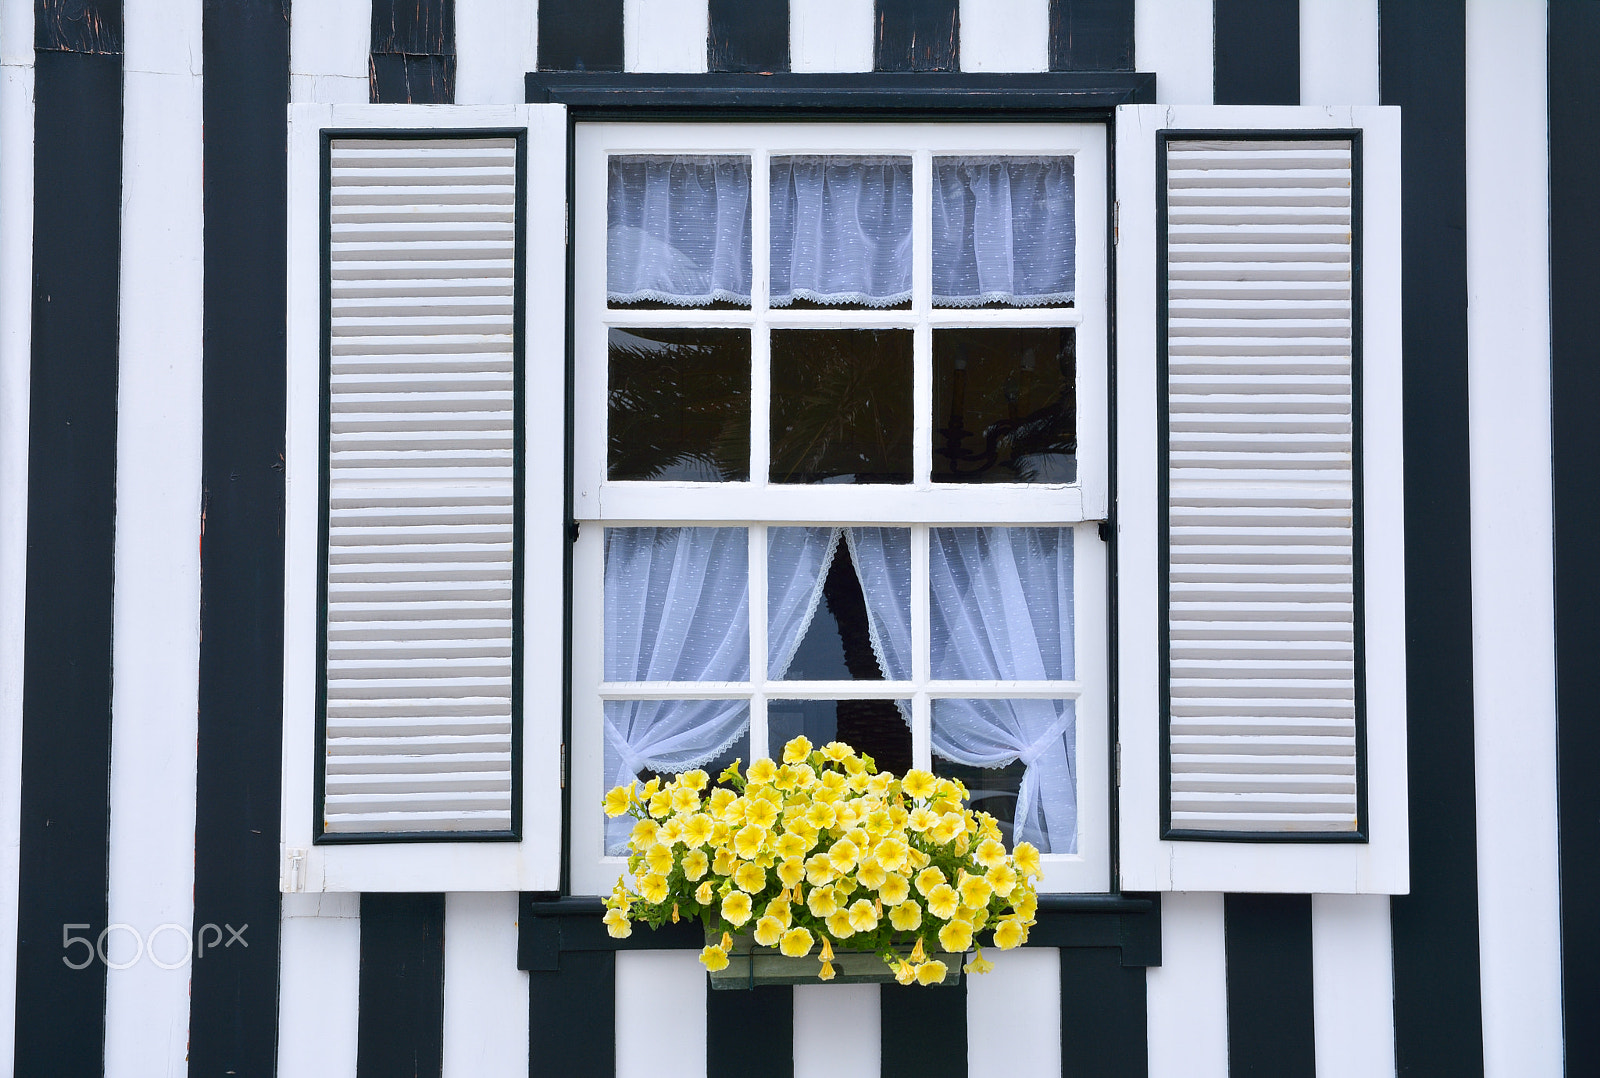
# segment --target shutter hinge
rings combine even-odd
[[[559,788],[566,789],[567,764],[565,744],[561,742],[559,754]]]
[[[1112,535],[1111,527],[1108,520],[1097,521],[1097,535],[1101,542],[1110,542]]]
[[[567,537],[569,542],[575,543],[579,537],[579,523],[575,521],[570,521],[567,526]]]
[[[1114,210],[1113,245],[1118,245],[1120,237],[1120,200],[1115,200],[1113,206]]]
[[[305,848],[286,848],[281,889],[288,893],[299,893],[305,891],[306,881],[306,864],[308,852]]]

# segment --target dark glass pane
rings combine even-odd
[[[841,540],[837,545],[833,561],[824,580],[821,599],[783,677],[787,680],[883,680],[884,674],[872,648],[865,598],[849,553],[849,545]]]
[[[939,482],[1067,483],[1076,481],[1075,336],[1071,328],[1023,329],[956,329],[935,331],[933,352],[934,394],[932,479]]]
[[[912,461],[912,332],[905,330],[779,330],[771,335],[771,481],[778,483],[910,483]]]
[[[749,477],[749,422],[750,354],[749,331],[740,329],[612,329],[608,336],[609,366],[608,477],[617,480],[747,481]]]
[[[774,757],[790,739],[803,734],[816,746],[836,740],[845,742],[861,753],[872,756],[879,769],[901,774],[911,766],[910,702],[906,701],[880,700],[770,700],[768,706],[768,745]]]
[[[934,773],[939,777],[959,780],[969,791],[971,809],[988,813],[996,818],[1006,845],[1011,848],[1015,844],[1014,827],[1015,808],[1026,767],[1020,760],[999,768],[982,768],[955,763],[935,753],[932,760]]]

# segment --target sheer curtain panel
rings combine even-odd
[[[890,307],[910,301],[912,284],[913,163],[908,157],[773,156],[770,166],[771,244],[771,305],[785,307],[798,299],[820,304]]]
[[[690,307],[720,302],[747,306],[750,301],[751,250],[750,161],[746,156],[718,155],[714,156],[612,156],[608,162],[607,297],[612,304],[645,302]]]
[[[1074,175],[1072,158],[940,158],[934,158],[933,209],[933,305],[966,308],[994,303],[1025,307],[1072,303],[1075,273]]]

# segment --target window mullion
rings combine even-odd
[[[931,769],[931,705],[928,689],[930,673],[929,529],[925,524],[911,528],[911,594],[912,678],[915,690],[912,696],[912,760],[915,766]]]
[[[767,611],[767,526],[758,524],[749,528],[749,608],[750,672],[752,691],[750,705],[750,758],[754,760],[769,755],[767,720],[768,636]]]
[[[919,488],[929,487],[931,479],[933,390],[932,383],[932,333],[930,319],[932,288],[932,156],[930,151],[920,149],[913,158],[913,313],[916,319],[913,338],[913,484]]]
[[[770,287],[770,158],[767,150],[754,150],[751,156],[751,273],[751,310],[754,320],[751,335],[750,454],[750,482],[758,488],[767,485],[770,456],[770,398],[771,394],[769,305]]]

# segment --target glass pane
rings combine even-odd
[[[747,481],[749,477],[750,338],[747,329],[612,329],[608,333],[609,390],[608,401],[608,477],[615,480]]]
[[[1073,531],[1069,528],[935,528],[930,530],[929,568],[931,676],[936,679],[975,680],[1070,680],[1074,675],[1073,634]]]
[[[910,532],[903,528],[771,528],[768,532],[769,677],[791,680],[904,680],[910,678]]]
[[[778,483],[909,483],[911,478],[912,440],[912,333],[907,330],[779,330],[771,334],[771,481]]]
[[[992,699],[988,700],[937,700],[932,701],[932,745],[935,774],[962,779],[972,797],[975,807],[996,816],[1008,842],[1029,841],[1044,853],[1074,853],[1077,847],[1075,703],[1071,700]]]
[[[803,734],[817,747],[835,740],[845,742],[861,753],[872,756],[878,768],[900,775],[911,766],[910,702],[902,700],[770,700],[768,706],[768,742],[771,754],[776,758],[788,741]]]
[[[949,307],[1069,305],[1074,301],[1075,267],[1074,179],[1072,158],[936,158],[934,162],[933,211],[933,305]]]
[[[912,171],[910,157],[791,156],[770,159],[771,248],[771,306],[784,307],[797,303],[833,306],[883,308],[907,305],[911,297],[912,235]]]
[[[1068,483],[1076,481],[1075,335],[1073,329],[959,329],[934,331],[934,394],[932,479],[937,482]]]
[[[749,673],[748,536],[744,528],[607,528],[605,532],[604,611],[604,665],[606,681],[746,681]]]
[[[751,257],[750,160],[741,156],[679,156],[612,156],[608,162],[607,293],[612,306],[748,307],[750,301]]]
[[[746,700],[612,700],[604,703],[605,742],[604,759],[606,790],[633,780],[648,782],[651,777],[667,777],[700,766],[713,780],[735,757],[749,762],[749,706]],[[605,825],[605,851],[608,856],[626,853],[627,838],[635,821],[627,815],[608,819]]]

